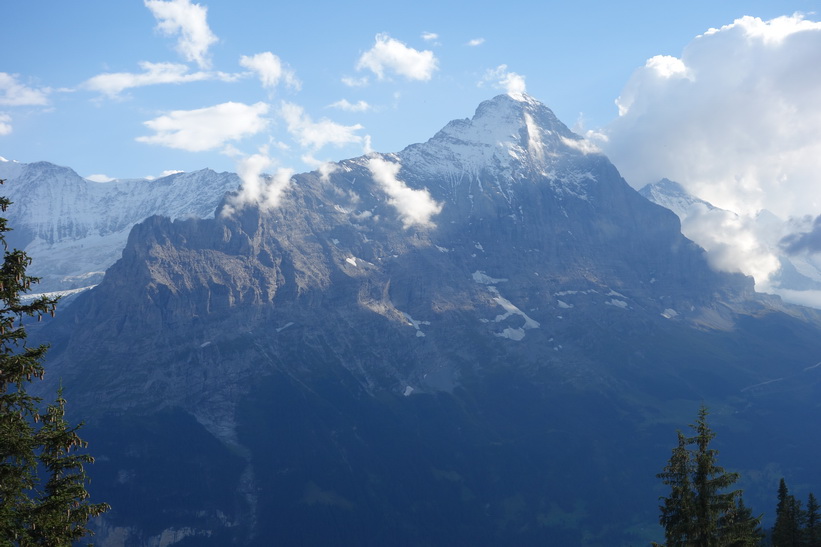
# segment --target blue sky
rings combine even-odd
[[[821,1],[761,1],[491,2],[267,2],[247,0],[89,0],[77,1],[3,2],[4,46],[0,59],[0,157],[27,163],[42,160],[68,166],[92,180],[156,177],[169,172],[203,169],[277,173],[280,178],[370,151],[393,152],[427,139],[452,119],[471,116],[479,102],[509,90],[526,92],[551,107],[560,119],[607,154],[630,184],[637,188],[666,176],[734,215],[690,222],[686,234],[708,250],[717,268],[754,275],[761,288],[778,268],[777,247],[784,236],[821,240],[821,129]],[[761,229],[760,213],[766,208],[779,222]],[[805,260],[821,272],[821,254],[812,251]]]
[[[634,71],[655,55],[678,55],[695,36],[749,14],[765,20],[797,12],[812,14],[818,2],[585,2],[463,3],[417,2],[401,4],[378,2],[274,2],[211,0],[198,3],[85,0],[81,2],[5,2],[2,8],[5,44],[0,71],[12,77],[12,83],[41,94],[28,101],[0,100],[0,121],[6,129],[0,137],[0,156],[24,162],[46,160],[72,167],[84,176],[99,174],[119,178],[156,176],[167,170],[236,170],[237,158],[266,146],[278,165],[302,171],[313,167],[301,159],[335,160],[361,154],[366,134],[374,150],[388,152],[428,138],[451,119],[470,116],[479,102],[501,92],[488,71],[511,72],[524,77],[528,93],[550,106],[567,125],[590,129],[602,127],[618,115],[614,102]],[[234,138],[196,148],[136,140],[156,134],[147,124],[171,112],[211,108],[229,102],[267,106],[264,129],[249,128]],[[375,47],[378,35],[421,53],[431,52],[435,65],[429,74],[403,75],[386,67],[381,78],[367,67],[356,67],[364,54]],[[347,144],[310,144],[294,139],[280,113],[283,101],[303,109],[302,115],[315,123],[324,118],[343,126],[363,126],[350,134],[361,139]],[[204,80],[133,87],[106,94],[88,84],[96,75],[118,73],[137,75],[149,72],[144,63],[167,63],[188,74],[211,73]],[[267,89],[239,59],[269,52],[294,74],[292,86],[283,78]],[[199,44],[198,58],[180,51],[184,24],[203,27],[212,35]],[[330,106],[344,100],[368,110],[352,111]],[[203,22],[193,21],[196,5],[208,9]],[[159,4],[168,4],[164,20]],[[364,83],[353,87],[343,81]]]

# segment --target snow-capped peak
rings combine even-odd
[[[674,212],[683,221],[690,215],[694,208],[698,208],[709,211],[715,209],[712,204],[691,194],[680,184],[665,178],[657,182],[648,184],[638,191],[639,193],[649,200]]]
[[[398,154],[403,160],[427,167],[430,172],[452,171],[455,166],[465,172],[478,173],[486,170],[515,172],[524,169],[540,172],[548,170],[558,156],[582,155],[597,151],[594,147],[572,132],[542,103],[525,94],[512,95],[504,94],[480,103],[472,119],[461,119],[452,121],[427,142],[410,146]]]

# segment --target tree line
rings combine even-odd
[[[693,434],[689,436],[677,431],[677,442],[665,467],[657,476],[669,489],[669,494],[661,497],[659,522],[665,530],[665,544],[653,543],[655,547],[737,547],[760,546],[785,547],[821,547],[821,515],[816,497],[810,493],[804,510],[801,502],[789,493],[785,480],[781,479],[777,495],[776,518],[773,528],[765,532],[761,527],[762,515],[754,516],[753,511],[743,503],[742,489],[730,489],[739,479],[739,474],[727,471],[717,463],[718,451],[709,445],[716,435],[707,423],[708,410],[702,404],[695,423],[690,425]]]

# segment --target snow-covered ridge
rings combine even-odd
[[[71,169],[46,162],[19,164],[10,162],[0,164],[0,177],[7,180],[1,191],[15,203],[9,215],[20,220],[15,223],[24,225],[30,239],[38,238],[49,244],[91,236],[101,236],[120,231],[154,214],[178,218],[189,216],[204,217],[213,216],[217,203],[213,198],[216,193],[221,198],[226,192],[237,189],[240,182],[236,174],[224,173],[219,174],[207,169],[189,173],[178,173],[154,180],[144,179],[117,180],[106,183],[94,182],[81,177]],[[9,164],[14,168],[6,169]]]
[[[712,204],[689,193],[678,183],[665,178],[655,183],[648,184],[638,191],[639,193],[649,200],[672,211],[683,220],[696,208],[701,208],[708,211],[716,208]]]
[[[0,191],[14,203],[5,214],[14,230],[6,237],[12,246],[25,250],[33,260],[31,274],[44,278],[39,290],[53,291],[73,289],[92,285],[98,282],[104,271],[119,258],[132,226],[152,215],[163,215],[173,219],[189,217],[208,218],[213,216],[218,205],[226,193],[237,189],[240,184],[238,176],[232,173],[217,173],[208,169],[187,173],[178,173],[157,179],[129,179],[100,183],[83,178],[71,169],[46,162],[26,164],[6,160],[0,163],[0,179],[6,180]]]

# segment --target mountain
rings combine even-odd
[[[115,180],[107,183],[94,182],[81,177],[71,169],[44,162],[27,164],[0,160],[0,179],[6,180],[2,190],[15,204],[8,212],[9,222],[16,229],[10,235],[10,244],[27,252],[34,260],[31,273],[43,279],[38,289],[45,291],[68,291],[86,288],[99,282],[105,270],[119,258],[131,228],[137,223],[158,213],[171,218],[210,218],[226,192],[236,191],[241,181],[234,173],[216,173],[207,169],[191,173],[177,173],[154,180],[144,179]]]
[[[752,233],[754,241],[760,245],[759,254],[772,257],[776,262],[777,269],[766,279],[756,279],[763,291],[777,294],[788,302],[813,306],[817,308],[821,307],[817,295],[821,293],[821,259],[810,253],[792,252],[784,243],[786,235],[808,231],[806,219],[800,219],[796,227],[796,219],[784,220],[767,210],[762,210],[752,217],[742,218],[738,213],[719,208],[687,192],[680,184],[664,178],[658,182],[646,185],[638,192],[649,200],[674,212],[681,220],[683,233],[710,251],[715,248],[719,253],[726,248],[726,242],[716,239],[715,234],[721,232],[721,227],[736,226],[736,238],[750,239],[744,232]]]
[[[682,221],[699,210],[712,211],[717,209],[714,205],[693,195],[688,192],[678,183],[665,178],[655,183],[648,184],[639,190],[640,194],[649,200],[670,210],[676,214]]]
[[[817,419],[821,315],[754,293],[751,278],[712,271],[701,248],[681,235],[678,217],[631,190],[608,159],[559,121],[549,109],[531,97],[502,95],[479,105],[473,118],[453,121],[429,140],[393,154],[371,154],[293,177],[286,187],[271,179],[281,196],[276,207],[239,206],[229,197],[214,218],[171,219],[156,215],[134,226],[121,256],[101,281],[34,334],[52,342],[44,397],[61,382],[73,411],[87,421],[86,434],[95,454],[92,491],[115,507],[100,525],[101,545],[226,544],[487,545],[514,544],[629,545],[661,538],[656,512],[660,486],[655,478],[675,441],[675,430],[690,422],[702,401],[712,406],[724,465],[748,476],[746,503],[764,512],[781,474],[798,473],[808,482],[820,478],[811,461],[819,442],[803,425]]]

